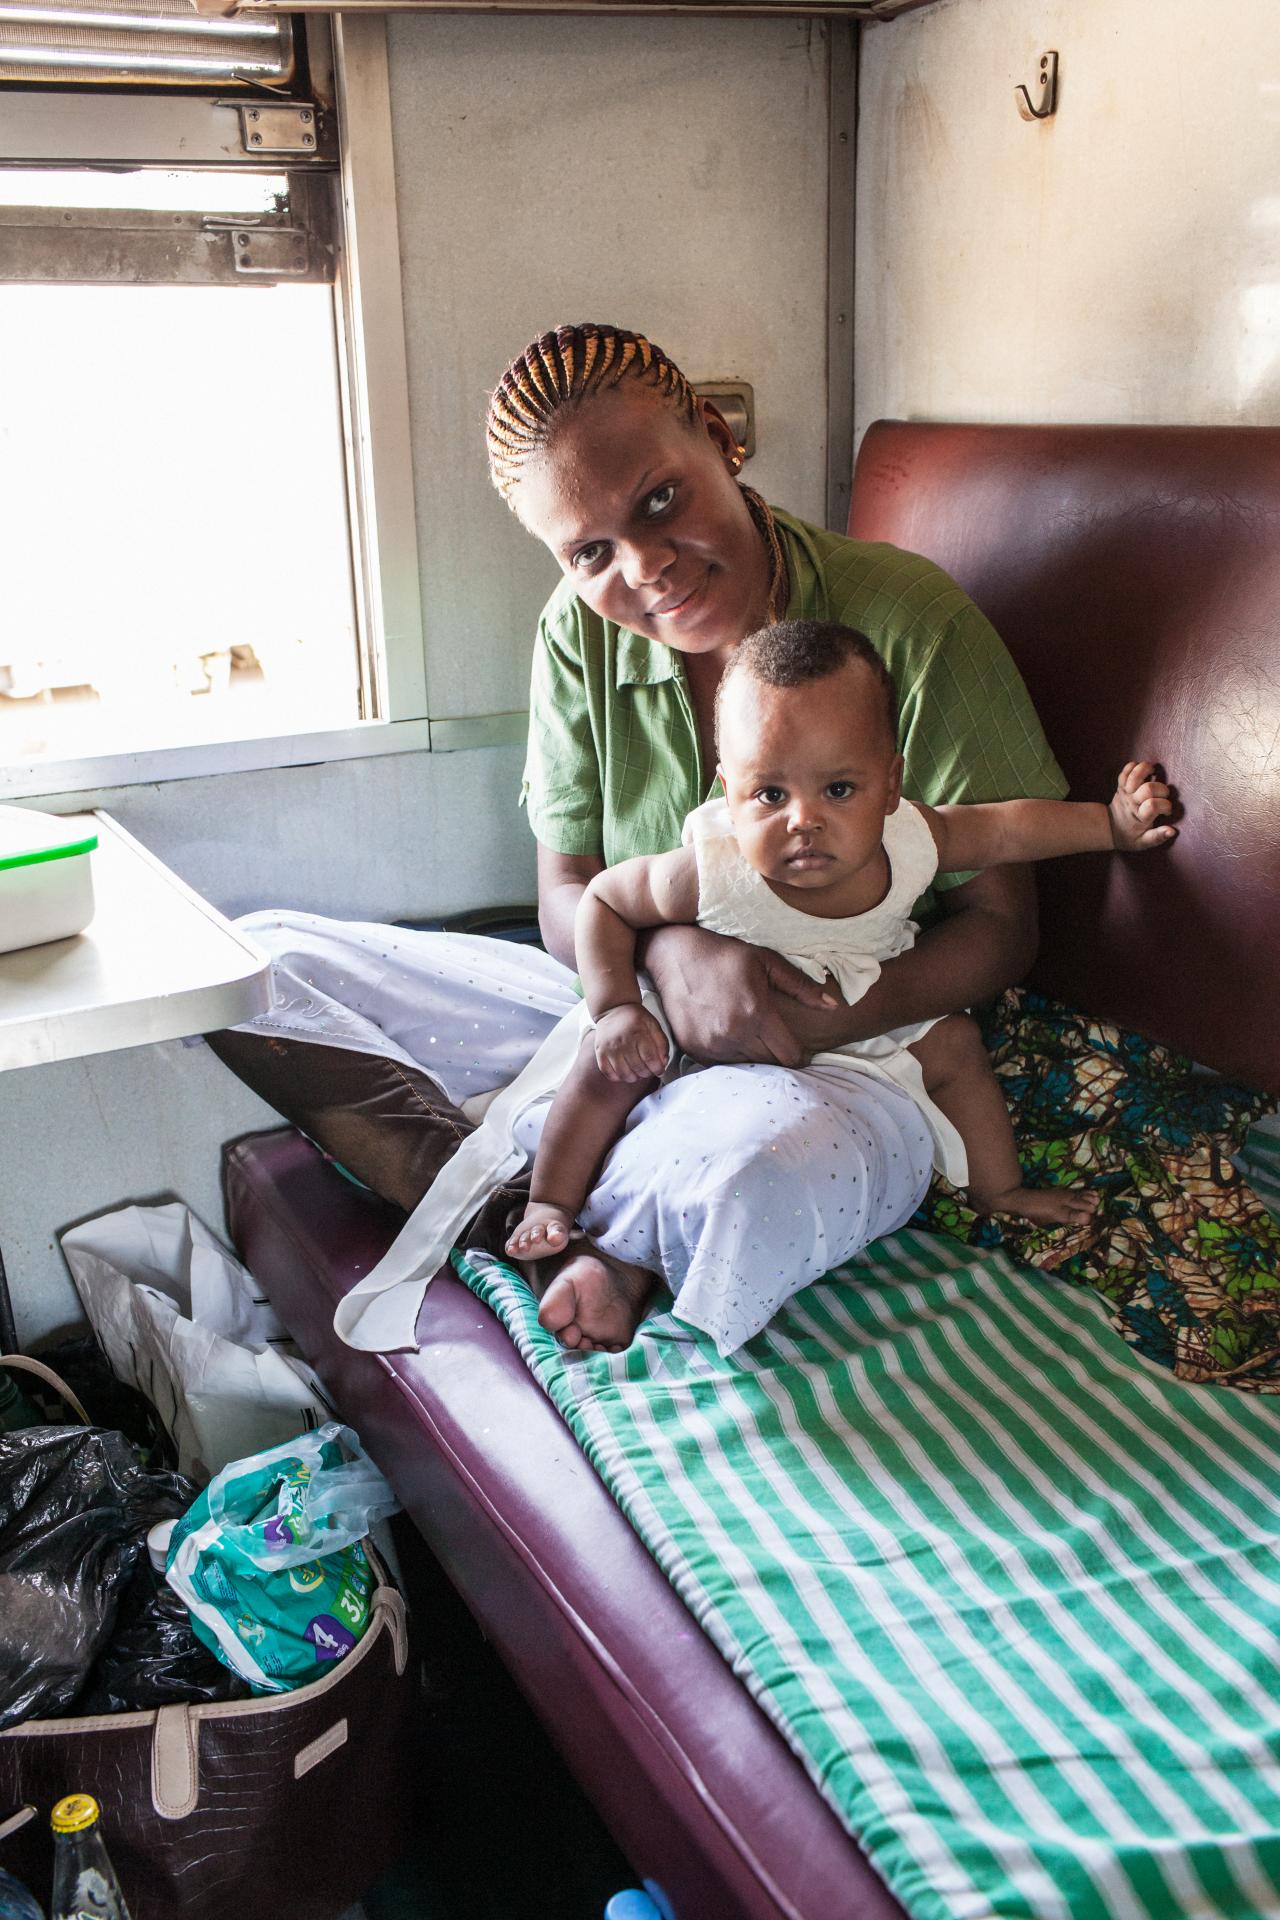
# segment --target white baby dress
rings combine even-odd
[[[938,864],[934,839],[919,809],[905,801],[886,819],[884,841],[891,872],[889,891],[877,908],[839,921],[808,916],[782,902],[741,855],[724,800],[712,800],[687,817],[683,836],[698,858],[700,926],[781,952],[817,982],[831,974],[849,1004],[859,1000],[879,975],[882,961],[911,948],[917,931],[909,910],[932,882]],[[445,1261],[461,1230],[492,1191],[528,1164],[519,1136],[525,1114],[557,1089],[573,1063],[591,1019],[583,1003],[562,1018],[516,1078],[488,1101],[467,1104],[481,1123],[447,1163],[383,1259],[338,1303],[334,1327],[349,1344],[365,1349],[390,1350],[414,1345],[414,1328],[426,1283]],[[906,1047],[937,1022],[927,1021],[814,1057],[801,1074],[817,1081],[879,1079],[911,1097],[932,1137],[935,1163],[956,1186],[967,1182],[967,1160],[961,1136],[926,1094],[920,1068]],[[644,1004],[662,1021],[661,1007],[649,991]],[[672,1072],[699,1070],[689,1061],[673,1063]],[[709,1330],[712,1316],[705,1313],[695,1323]],[[779,1273],[779,1299],[791,1290]],[[737,1341],[720,1338],[722,1352]],[[740,1338],[757,1329],[747,1322]]]
[[[741,854],[725,800],[713,798],[686,817],[683,842],[693,847],[699,867],[699,926],[781,953],[816,982],[832,976],[850,1006],[860,1000],[881,973],[881,963],[911,948],[918,930],[909,911],[931,884],[937,870],[937,848],[921,810],[905,799],[885,820],[883,843],[890,865],[890,887],[881,903],[867,912],[839,920],[808,915],[782,901]],[[906,1049],[939,1022],[930,1019],[812,1057],[810,1069],[865,1072],[893,1082],[914,1099],[927,1123],[934,1142],[934,1164],[954,1186],[968,1184],[967,1154],[958,1131],[925,1092],[920,1065]]]

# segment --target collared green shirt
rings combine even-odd
[[[792,583],[786,618],[839,622],[865,634],[889,666],[897,688],[905,796],[929,805],[1065,795],[1067,788],[1014,662],[990,624],[962,590],[931,561],[884,544],[863,543],[809,525],[774,509]],[[715,770],[703,768],[694,712],[681,654],[600,618],[581,603],[566,578],[551,598],[540,622],[533,663],[529,744],[522,796],[537,840],[555,853],[599,856],[608,864],[677,847],[686,814],[708,797]],[[940,889],[970,876],[939,875]]]

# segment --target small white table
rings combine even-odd
[[[24,1067],[221,1029],[253,1018],[271,1005],[267,956],[103,811],[71,817],[100,837],[92,859],[96,908],[88,929],[71,938],[0,954],[0,1070]]]
[[[271,1006],[268,957],[103,811],[70,816],[100,839],[92,856],[96,914],[86,930],[71,938],[0,954],[0,1070],[19,1068],[218,1030],[247,1021]],[[0,1352],[13,1344],[13,1324],[3,1265],[0,1257]]]

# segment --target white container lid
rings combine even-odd
[[[18,806],[0,805],[0,870],[29,866],[91,852],[99,844],[96,830],[86,831],[83,817],[69,821],[45,812]]]

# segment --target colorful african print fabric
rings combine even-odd
[[[939,1178],[915,1221],[983,1249],[1002,1246],[1013,1259],[1100,1293],[1120,1334],[1142,1355],[1185,1379],[1280,1393],[1280,1226],[1237,1167],[1249,1129],[1273,1104],[1267,1095],[1199,1073],[1186,1059],[1136,1034],[1064,1008],[1026,990],[1004,994],[983,1030],[1010,1111],[1027,1184],[1091,1186],[1102,1198],[1098,1214],[1087,1226],[1046,1229],[1007,1216],[979,1217]]]

